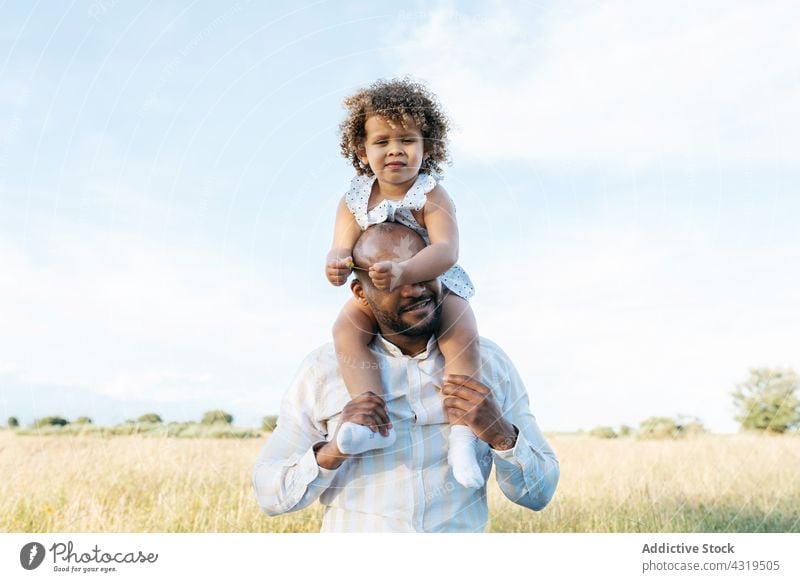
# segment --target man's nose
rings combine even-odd
[[[404,285],[400,287],[400,292],[402,297],[410,298],[414,298],[422,296],[426,290],[425,284],[421,282],[417,283]]]

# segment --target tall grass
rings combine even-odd
[[[0,432],[0,532],[306,532],[319,530],[322,512],[318,503],[307,510],[270,519],[259,512],[250,483],[251,467],[264,439],[180,439],[133,436],[17,436],[11,431]],[[536,513],[519,507],[504,498],[493,481],[490,486],[491,532],[727,532],[800,531],[800,437],[705,436],[677,441],[602,440],[581,436],[553,436],[550,440],[561,462],[561,480],[554,500],[544,511]]]
[[[561,464],[561,479],[553,502],[541,513],[532,513],[509,502],[496,488],[489,492],[493,531],[572,532],[800,532],[800,438],[751,435],[704,435],[698,437],[676,440],[597,439],[560,436],[551,440]]]

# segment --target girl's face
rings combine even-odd
[[[423,137],[420,129],[410,117],[405,118],[405,127],[394,121],[394,127],[383,117],[374,114],[366,120],[365,125],[366,136],[364,144],[359,147],[358,154],[362,162],[368,164],[380,182],[398,185],[416,179],[423,161],[428,156],[424,151]]]

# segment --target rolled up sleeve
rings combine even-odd
[[[314,502],[330,485],[338,470],[324,469],[317,464],[313,446],[326,438],[307,413],[312,409],[307,406],[308,383],[312,381],[311,372],[306,368],[294,381],[284,397],[276,428],[261,450],[255,464],[252,480],[259,506],[269,517],[302,509]]]
[[[507,498],[517,504],[537,511],[543,509],[550,501],[554,495],[560,474],[559,463],[553,450],[538,427],[535,417],[531,412],[528,394],[523,383],[511,361],[506,357],[505,368],[506,373],[503,406],[503,414],[519,431],[514,448],[502,451],[492,450],[496,471],[496,477],[499,487]]]

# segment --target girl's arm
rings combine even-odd
[[[360,233],[360,229],[348,207],[343,196],[338,205],[334,229],[334,235],[332,245],[326,260],[326,275],[331,284],[339,286],[345,283],[351,271],[349,264],[352,259],[351,255],[352,249]]]
[[[424,208],[424,220],[431,244],[423,249],[410,259],[399,263],[400,273],[392,287],[432,280],[441,275],[455,265],[458,259],[458,227],[455,215],[455,208],[452,201],[444,188],[438,185],[429,194]]]

